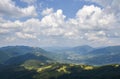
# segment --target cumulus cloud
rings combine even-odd
[[[100,5],[104,8],[107,13],[113,13],[118,17],[119,17],[118,19],[120,19],[120,6],[120,4],[119,6],[120,0],[85,0],[87,1],[91,1],[96,3]]]
[[[77,39],[86,40],[90,42],[91,42],[98,43],[96,42],[107,44],[105,43],[109,43],[111,42],[107,40],[109,40],[107,37],[108,34],[112,32],[111,31],[115,32],[111,29],[116,28],[114,29],[118,28],[114,25],[117,23],[115,15],[112,13],[107,13],[104,11],[105,10],[101,8],[93,5],[89,5],[91,6],[83,6],[83,8],[77,11],[79,12],[76,13],[76,17],[74,18],[69,19],[67,22],[68,30],[70,31],[69,27],[70,28],[74,29],[72,30],[71,31],[71,32],[66,35],[69,36],[73,38],[76,38],[77,36]]]
[[[27,39],[31,38],[35,38],[37,37],[32,34],[30,34],[19,32],[17,32],[16,35],[20,38]]]
[[[61,26],[61,28],[64,23],[64,20],[66,16],[64,15],[63,14],[62,10],[60,9],[58,10],[54,13],[54,12],[43,17],[41,21],[42,26],[47,26],[52,27],[50,26],[54,27],[58,27]]]
[[[42,11],[42,14],[43,16],[48,15],[54,12],[53,8],[46,8],[46,9]]]
[[[1,38],[0,39],[6,41],[3,39],[9,40],[13,41],[17,40],[22,39],[22,41],[28,40],[32,39],[31,40],[37,44],[53,44],[53,45],[62,44],[72,45],[83,44],[87,43],[88,44],[97,45],[99,41],[99,45],[103,45],[114,44],[115,41],[114,40],[115,37],[119,37],[120,34],[119,29],[120,29],[117,25],[119,24],[116,15],[113,13],[112,12],[108,13],[105,8],[101,8],[97,6],[93,5],[86,5],[84,6],[76,12],[76,16],[73,18],[67,18],[66,20],[66,16],[63,14],[63,10],[59,9],[55,11],[54,10],[53,8],[47,8],[44,10],[42,12],[43,17],[40,19],[35,18],[31,18],[25,21],[21,21],[17,20],[13,22],[9,20],[5,20],[1,18],[0,19],[0,34]],[[12,38],[15,37],[17,38]],[[112,37],[112,41],[111,39]]]
[[[7,37],[5,40],[9,42],[13,41],[17,38],[13,37]]]
[[[24,17],[28,17],[28,16],[32,17],[37,16],[37,13],[35,7],[33,5],[23,8],[21,8],[15,5],[15,3],[11,0],[4,0],[0,2],[0,16],[5,16],[19,18]]]
[[[8,33],[9,31],[10,30],[4,29],[0,29],[0,34]]]
[[[85,6],[77,12],[76,17],[77,18],[70,20],[76,22],[75,25],[81,27],[79,28],[88,29],[92,29],[103,28],[107,28],[111,27],[112,23],[113,25],[115,21],[115,17],[114,14],[110,13],[108,14],[103,11],[104,10],[98,7],[93,5],[89,5],[91,6]],[[73,23],[72,21],[71,23]]]

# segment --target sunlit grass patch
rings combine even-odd
[[[58,69],[56,70],[59,72],[70,73],[67,69],[67,66],[63,66]]]
[[[87,66],[83,68],[86,70],[92,70],[94,68],[91,66]]]
[[[116,64],[116,65],[113,66],[115,67],[120,67],[120,65]]]
[[[52,65],[47,66],[43,67],[37,69],[37,72],[41,72],[47,69],[52,68]]]

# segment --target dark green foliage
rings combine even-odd
[[[35,69],[40,67],[44,65],[45,61],[44,63],[39,60],[32,59],[30,60],[25,61],[22,65],[25,67],[31,67],[35,68]]]
[[[10,66],[6,66],[6,69],[4,66],[1,70],[0,68],[0,79],[33,79],[33,75],[37,74],[36,73],[36,72],[32,70],[33,71],[29,71],[23,68],[24,67]]]
[[[107,67],[102,67],[91,70],[87,71],[89,70],[78,71],[74,71],[70,74],[65,74],[59,77],[58,79],[119,79],[120,77],[120,70],[119,72],[120,66],[119,68],[115,68],[112,66],[105,66]]]
[[[37,67],[39,70],[39,67],[41,68],[42,67],[51,66],[51,68],[46,69],[40,72],[37,72],[37,69],[28,70],[20,66],[10,66],[12,65],[6,66],[2,66],[0,69],[0,78],[3,79],[120,79],[120,65],[113,65],[97,66],[90,66],[94,68],[93,69],[87,70],[83,68],[89,66],[87,65],[76,65],[70,66],[70,64],[61,64],[57,63],[45,64],[41,66],[41,65],[38,67],[38,63],[39,63],[41,62],[37,62]],[[66,70],[70,72],[68,73],[60,71],[62,72],[60,72],[56,71],[60,68],[64,66],[66,66]]]
[[[111,66],[105,66],[96,68],[92,70],[85,70],[80,67],[76,66],[72,67],[66,66],[70,68],[67,69],[72,73],[66,74],[68,73],[59,73],[53,70],[48,70],[41,73],[35,76],[36,79],[119,79],[120,77],[120,70],[119,72],[120,67],[116,68],[115,67],[110,65]]]

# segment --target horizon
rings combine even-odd
[[[72,48],[82,46],[80,47],[84,46],[88,46],[94,48],[102,48],[115,46],[120,46],[120,45],[112,45],[104,46],[100,46],[96,47],[88,45],[83,45],[71,46],[38,46],[40,47],[35,46],[23,45],[9,45],[5,46],[0,46],[0,48],[9,47],[19,46],[17,47],[22,46],[28,47],[39,48],[43,48],[41,49],[50,48],[61,48],[59,49],[64,48]]]
[[[5,0],[0,2],[0,47],[22,45],[26,46],[39,47],[56,47],[56,46],[60,47],[64,46],[65,47],[72,47],[86,45],[94,47],[116,46],[120,45],[120,4],[119,6],[120,0],[69,0],[20,0]]]

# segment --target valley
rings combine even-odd
[[[120,54],[120,46],[110,46],[102,48],[93,48],[89,46],[82,46],[70,48],[66,48],[57,50],[49,50],[45,48],[41,49],[43,48],[24,46],[10,46],[8,47],[4,47],[0,48],[0,62],[1,60],[0,69],[0,78],[3,79],[119,79],[120,77]]]

